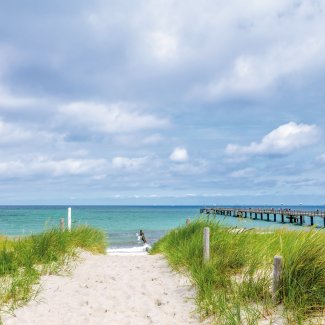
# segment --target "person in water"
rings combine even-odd
[[[140,236],[142,241],[143,241],[146,245],[147,241],[145,237],[144,233],[141,229],[140,232]]]

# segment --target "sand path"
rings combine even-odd
[[[77,265],[71,276],[46,276],[42,278],[42,289],[36,300],[15,311],[15,316],[5,316],[3,320],[5,325],[22,324],[44,325],[49,324],[61,325],[104,324],[120,325],[127,324],[159,324],[168,325],[179,324],[183,325],[200,323],[194,312],[195,307],[193,298],[194,293],[186,279],[172,272],[167,263],[161,256],[153,256],[147,255],[131,256],[93,255],[82,253],[83,261]]]

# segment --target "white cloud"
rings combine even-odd
[[[197,46],[202,53],[199,58],[208,58],[210,73],[195,84],[190,85],[187,95],[188,99],[194,97],[207,100],[215,100],[238,96],[258,96],[268,94],[274,90],[283,81],[289,82],[289,84],[304,83],[312,76],[317,75],[324,67],[325,40],[321,32],[325,29],[324,10],[324,3],[308,1],[297,2],[284,0],[285,1],[252,1],[248,7],[241,0],[230,3],[213,2],[208,1],[198,9],[197,29],[205,25],[206,30],[214,32],[205,34],[201,29],[201,44],[206,46]],[[204,6],[211,7],[206,14],[202,13]],[[180,38],[182,44],[186,42]],[[203,23],[201,19],[206,19]]]
[[[184,162],[188,160],[189,158],[188,153],[186,149],[187,148],[180,147],[176,147],[171,154],[169,158],[170,158],[170,160],[177,162]]]
[[[233,144],[229,144],[226,149],[227,154],[232,155],[266,155],[270,154],[277,155],[284,155],[317,142],[319,138],[320,132],[317,126],[305,124],[298,124],[291,122],[280,126],[264,136],[260,142],[253,142],[247,146],[242,146]]]
[[[153,134],[149,136],[146,136],[148,137],[143,138],[142,142],[143,144],[147,144],[152,145],[150,144],[155,144],[162,141],[163,140],[163,136],[159,134]]]
[[[164,137],[160,134],[153,134],[145,136],[143,133],[136,134],[132,133],[133,134],[129,134],[123,133],[125,134],[118,134],[113,137],[114,142],[119,146],[127,147],[132,148],[136,148],[146,146],[151,146],[156,145],[164,140]]]
[[[2,86],[0,84],[0,108],[5,108],[3,109],[11,108],[20,107],[31,106],[41,101],[32,98],[16,96],[14,95]]]
[[[147,162],[148,158],[146,157],[133,158],[121,157],[114,157],[112,160],[112,165],[114,168],[121,169],[136,169],[141,167]]]
[[[209,99],[216,99],[238,94],[256,94],[256,92],[262,92],[273,86],[279,78],[294,73],[300,72],[306,70],[310,71],[313,67],[318,66],[323,61],[323,55],[325,48],[325,41],[321,38],[309,38],[303,41],[300,38],[298,44],[276,44],[272,47],[267,49],[267,53],[260,53],[249,55],[240,55],[235,58],[230,69],[225,74],[218,77],[215,81],[210,82],[208,85],[198,86],[193,90],[193,94],[203,96]]]
[[[38,99],[29,97],[21,96],[14,94],[6,84],[5,79],[6,74],[10,73],[11,69],[17,62],[18,58],[21,54],[12,46],[4,45],[0,43],[0,110],[6,109],[5,110],[14,108],[34,105],[41,101]]]
[[[33,145],[40,143],[50,143],[53,145],[63,140],[65,134],[57,134],[30,127],[29,128],[24,126],[17,125],[13,123],[4,121],[0,117],[0,144],[6,144],[29,143],[33,140]]]
[[[95,173],[97,168],[105,165],[106,161],[102,159],[85,159],[81,160],[75,159],[66,159],[62,160],[42,160],[35,162],[32,166],[36,170],[40,170],[47,171],[55,176],[65,175],[63,174],[77,175],[89,173]]]
[[[197,175],[206,173],[208,165],[206,161],[204,160],[196,160],[192,162],[184,162],[176,164],[174,164],[170,167],[170,171],[177,174],[178,175]]]
[[[149,41],[153,55],[158,59],[162,61],[169,61],[169,60],[177,58],[178,54],[178,42],[176,38],[176,37],[161,31],[159,31],[151,34],[149,38]]]
[[[11,123],[5,122],[4,121],[0,119],[0,144],[12,143],[15,142],[30,138],[32,133],[19,127]]]
[[[255,169],[253,168],[245,168],[243,169],[237,170],[230,173],[230,177],[235,178],[241,178],[250,177],[254,175],[255,173]]]
[[[325,153],[323,154],[322,154],[316,157],[316,159],[318,162],[325,163]]]
[[[106,161],[103,159],[69,159],[55,160],[45,157],[37,157],[33,159],[19,160],[14,161],[0,162],[0,176],[11,177],[20,177],[42,175],[50,177],[56,177],[66,175],[72,175],[95,174],[101,171],[106,165]]]
[[[130,133],[146,129],[164,128],[168,125],[168,121],[166,119],[157,117],[149,114],[143,114],[129,106],[121,104],[116,104],[106,105],[88,102],[75,102],[60,107],[60,112],[64,117],[66,121],[79,127],[84,127],[94,132],[109,133]]]
[[[89,151],[83,148],[79,149],[78,149],[72,152],[71,153],[72,156],[77,157],[85,157],[89,155]]]

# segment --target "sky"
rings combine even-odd
[[[210,205],[245,204],[249,205],[302,204],[325,204],[325,0],[265,0],[233,1],[215,0],[187,1],[161,0],[131,1],[119,0],[23,1],[0,1],[0,204],[177,204]]]

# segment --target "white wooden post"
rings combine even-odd
[[[204,229],[203,236],[203,258],[204,262],[208,262],[209,261],[210,253],[210,231],[209,227],[205,227]]]
[[[69,207],[68,210],[68,223],[67,221],[68,225],[68,230],[71,231],[71,207]]]
[[[277,299],[279,288],[280,290],[280,283],[282,274],[283,266],[283,257],[281,256],[274,256],[274,265],[273,274],[272,291],[272,295],[274,302],[277,302],[278,299]]]

